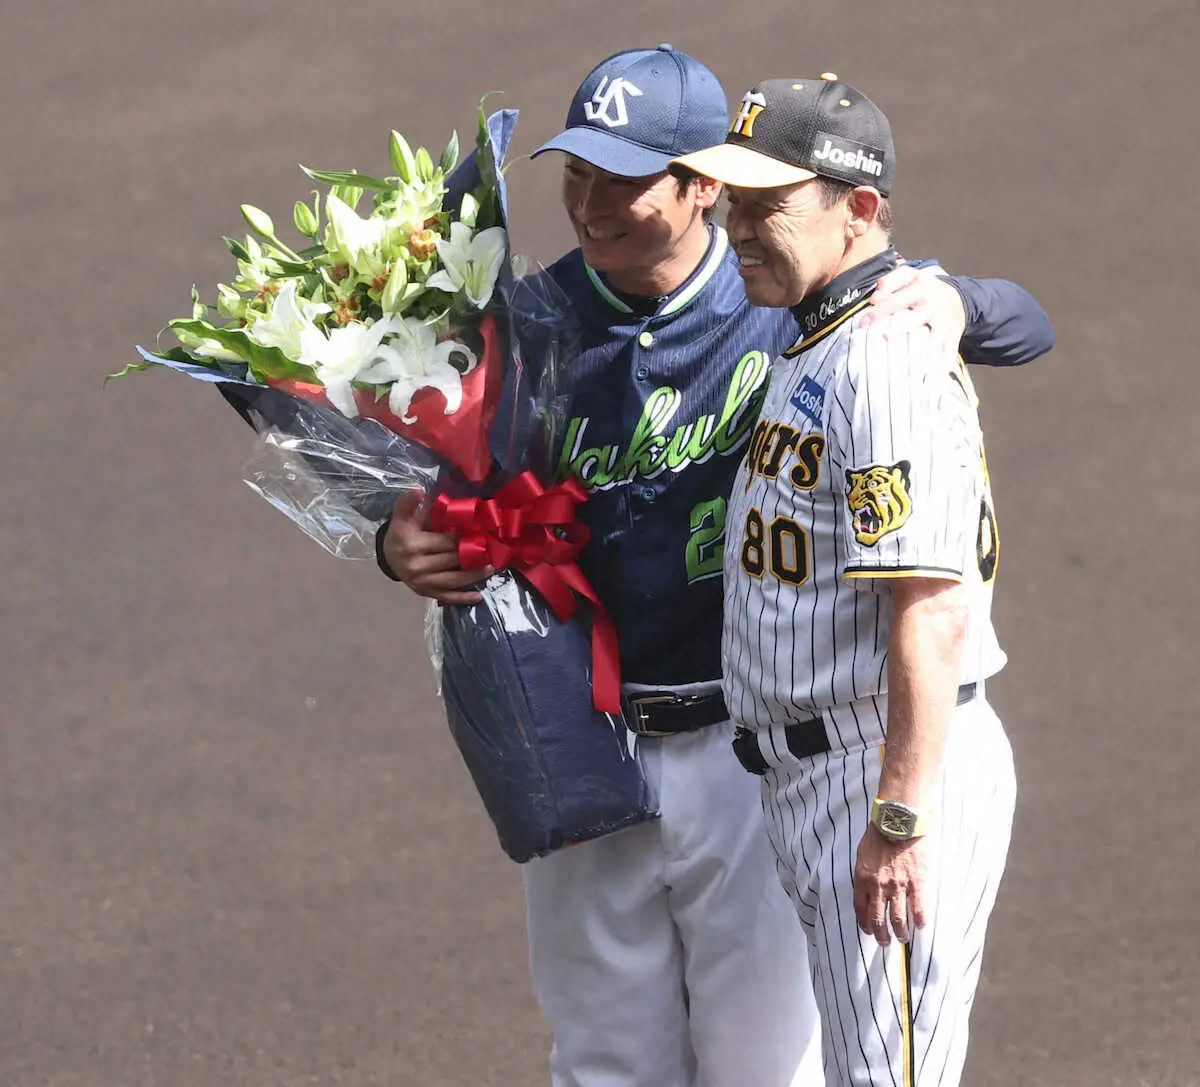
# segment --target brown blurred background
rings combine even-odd
[[[219,235],[243,233],[238,203],[255,202],[283,221],[309,186],[295,164],[385,172],[388,128],[439,148],[453,126],[469,138],[477,99],[494,88],[523,113],[513,151],[525,154],[558,129],[574,87],[596,60],[620,48],[669,41],[708,62],[734,101],[758,77],[835,71],[863,88],[891,114],[900,153],[896,209],[901,249],[967,273],[1012,277],[1034,291],[1057,325],[1058,350],[1028,370],[979,375],[1004,542],[997,620],[1012,663],[990,689],[1016,746],[1021,794],[1009,872],[994,919],[965,1082],[973,1086],[1192,1087],[1200,1083],[1196,682],[1197,397],[1188,367],[1197,217],[1196,0],[975,4],[942,0],[834,5],[465,3],[175,0],[4,0],[0,10],[0,327],[3,331],[0,653],[0,1085],[16,1087],[544,1085],[547,1038],[527,983],[519,872],[502,854],[444,726],[423,648],[420,606],[368,565],[331,560],[239,482],[253,437],[212,391],[169,373],[140,374],[100,389],[104,377],[232,266]],[[570,242],[557,202],[557,163],[517,161],[510,173],[516,248],[548,261]]]

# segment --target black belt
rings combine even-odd
[[[784,729],[785,742],[790,754],[799,759],[809,758],[829,751],[831,747],[821,716],[789,724]],[[760,748],[757,731],[738,726],[732,744],[734,752],[742,766],[749,772],[760,776],[765,775],[770,767]],[[959,687],[955,705],[962,705],[972,700],[977,692],[977,683],[970,683]]]
[[[694,731],[729,719],[729,714],[720,690],[709,694],[691,696],[649,692],[629,696],[625,698],[626,724],[630,731],[640,736],[659,737]]]

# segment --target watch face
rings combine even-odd
[[[878,826],[882,833],[891,838],[904,839],[911,837],[916,827],[917,813],[899,806],[890,804],[880,806]]]

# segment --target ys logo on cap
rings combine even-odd
[[[584,104],[585,115],[588,121],[600,121],[610,128],[625,126],[630,122],[625,96],[639,97],[644,94],[637,86],[622,77],[618,77],[610,83],[606,75],[597,87],[590,100]]]
[[[748,138],[752,138],[755,120],[766,107],[766,99],[762,94],[751,91],[747,91],[743,98],[741,106],[731,125],[730,132]]]

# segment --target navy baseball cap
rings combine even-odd
[[[830,72],[817,77],[764,80],[746,93],[723,143],[676,159],[674,165],[737,187],[770,188],[793,184],[821,175],[857,185],[871,185],[886,197],[891,191],[895,167],[895,152],[890,125],[884,113],[865,95]]]
[[[567,115],[565,131],[533,152],[533,157],[550,150],[564,151],[618,176],[640,177],[665,171],[672,159],[710,146],[721,141],[728,126],[728,110],[724,90],[712,72],[693,58],[664,43],[655,48],[628,50],[611,56],[595,67],[577,90]]]

